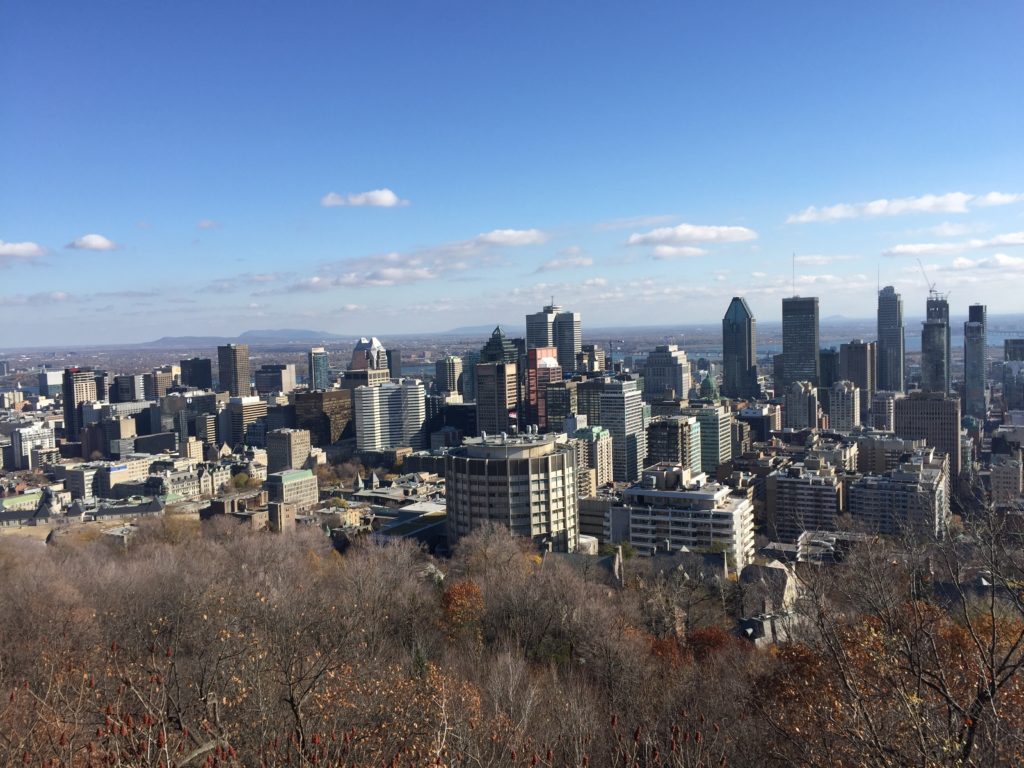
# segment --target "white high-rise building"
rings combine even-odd
[[[562,434],[527,434],[508,436],[491,434],[484,437],[467,439],[464,446],[447,455],[445,462],[446,499],[449,542],[453,544],[479,527],[495,523],[505,526],[515,534],[533,539],[536,544],[562,552],[576,552],[579,534],[575,449]]]
[[[860,389],[850,381],[838,381],[833,384],[829,391],[829,428],[835,432],[848,433],[860,424]]]
[[[579,313],[564,310],[553,303],[546,306],[540,311],[526,316],[526,337],[527,349],[547,347],[556,347],[558,351],[557,360],[563,372],[571,372],[576,370],[577,356],[582,350],[581,317]]]
[[[816,387],[808,381],[795,381],[787,389],[784,396],[784,427],[798,429],[813,428],[817,427],[821,410]]]
[[[629,540],[641,554],[650,555],[656,551],[703,550],[721,550],[727,553],[730,572],[737,573],[746,565],[753,561],[755,549],[755,528],[753,502],[746,497],[733,495],[731,487],[708,481],[703,473],[694,474],[679,465],[665,463],[645,468],[641,482],[623,491],[623,504],[629,515]]]
[[[54,448],[56,444],[54,430],[48,422],[39,422],[29,426],[21,427],[13,430],[11,437],[15,468],[25,470],[34,469],[33,456],[33,450],[42,450]]]
[[[404,379],[399,383],[388,383],[377,386],[360,386],[355,389],[355,408],[357,448],[362,451],[378,451],[407,446],[418,449],[424,446],[424,428],[426,417],[425,390],[421,381],[413,379]]]
[[[612,379],[605,384],[600,396],[601,426],[605,427],[612,436],[613,458],[613,474],[615,482],[633,482],[639,478],[646,461],[647,453],[647,439],[643,400],[636,381]]]

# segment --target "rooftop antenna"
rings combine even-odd
[[[795,252],[793,252],[792,257],[792,278],[793,292],[793,296],[797,295],[796,291],[795,282]]]

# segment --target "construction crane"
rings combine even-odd
[[[927,285],[929,289],[929,294],[933,294],[937,291],[935,288],[936,284],[930,281],[925,269],[920,259],[918,257],[917,262]]]

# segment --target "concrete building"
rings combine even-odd
[[[65,432],[70,440],[75,441],[84,425],[81,412],[81,404],[85,402],[93,402],[97,400],[97,393],[94,372],[90,369],[71,367],[64,370],[62,392]]]
[[[577,355],[575,371],[585,373],[599,373],[606,370],[606,358],[604,349],[598,345],[590,344],[581,344],[581,350]]]
[[[786,389],[784,399],[783,426],[787,428],[797,429],[816,428],[821,420],[821,409],[818,397],[818,391],[814,384],[808,381],[794,381]]]
[[[723,372],[722,395],[731,398],[752,398],[760,395],[758,376],[756,350],[756,321],[746,301],[741,297],[733,297],[722,322],[723,350]]]
[[[926,446],[924,439],[910,440],[897,437],[892,432],[880,432],[868,431],[856,435],[857,455],[856,471],[862,474],[874,474],[879,475],[897,468],[901,464],[909,461],[914,454],[924,450]]]
[[[729,462],[732,457],[732,429],[733,415],[726,406],[711,405],[685,407],[680,409],[680,415],[696,417],[700,427],[701,453],[701,471],[710,475],[717,471],[719,465]]]
[[[291,505],[300,513],[317,507],[319,503],[318,482],[316,475],[309,469],[295,469],[276,473],[268,474],[264,486],[267,492],[269,502],[278,504]]]
[[[648,354],[643,373],[644,381],[644,397],[648,402],[687,397],[691,384],[690,366],[685,351],[679,349],[676,344],[656,346],[654,351]]]
[[[769,534],[775,540],[787,543],[796,543],[801,533],[807,531],[834,530],[843,506],[844,485],[833,467],[827,466],[813,468],[797,463],[781,471],[775,471],[767,477],[767,498],[766,509],[768,520]]]
[[[609,431],[602,426],[589,425],[575,430],[571,433],[576,453],[576,462],[579,492],[580,497],[593,496],[598,488],[611,484],[614,480],[613,467],[613,439]]]
[[[924,439],[929,447],[933,447],[949,456],[951,478],[959,477],[961,471],[960,432],[961,411],[959,398],[947,396],[944,392],[915,392],[895,401],[895,431],[897,436],[908,439]]]
[[[440,393],[462,393],[463,360],[458,356],[448,355],[435,362],[435,390]]]
[[[702,473],[701,436],[701,426],[696,416],[661,416],[652,418],[647,429],[648,452],[647,464],[669,464],[681,466],[693,475]]]
[[[295,364],[289,363],[287,364],[264,364],[255,372],[255,387],[258,394],[263,395],[274,393],[288,394],[296,389],[296,373]]]
[[[248,344],[226,344],[218,347],[218,361],[219,387],[221,391],[228,391],[232,397],[250,396],[251,392],[251,378],[249,348]]]
[[[876,343],[862,340],[853,340],[840,346],[839,369],[839,380],[849,381],[855,385],[860,393],[860,421],[865,424],[868,420],[872,396],[876,388],[876,360],[877,356]]]
[[[324,347],[312,347],[307,354],[307,369],[308,389],[312,391],[329,389],[331,385],[329,362],[329,357]]]
[[[895,431],[895,401],[903,396],[903,392],[886,391],[875,391],[871,397],[870,420],[870,426],[874,429],[890,432]]]
[[[243,397],[231,397],[226,408],[229,421],[229,442],[231,446],[236,446],[244,443],[247,427],[258,420],[266,418],[268,410],[267,403],[256,396],[247,396]]]
[[[114,377],[111,389],[111,402],[122,403],[139,402],[150,399],[146,397],[145,375],[139,374],[119,374]]]
[[[991,489],[991,502],[997,506],[1011,504],[1017,501],[1024,492],[1024,461],[1022,461],[1021,451],[1017,449],[1008,455],[996,455],[992,457],[990,473]]]
[[[511,432],[518,422],[517,415],[518,385],[516,362],[483,362],[476,365],[477,429],[479,433],[497,434],[503,432]]]
[[[755,532],[753,503],[745,496],[734,495],[730,487],[709,481],[703,473],[694,474],[679,465],[660,463],[645,469],[640,483],[623,490],[622,503],[629,516],[629,541],[642,556],[660,552],[686,550],[704,552],[725,551],[730,572],[738,574],[742,568],[753,561]]]
[[[987,351],[987,308],[983,305],[970,305],[968,319],[964,325],[964,415],[984,420],[988,413],[989,397],[987,381],[988,370]]]
[[[35,469],[37,465],[33,458],[38,456],[40,451],[50,450],[56,447],[55,434],[52,425],[48,422],[38,422],[32,425],[16,428],[10,432],[14,469],[27,470]]]
[[[277,429],[267,433],[266,440],[268,467],[268,473],[275,473],[292,469],[300,469],[304,467],[309,458],[311,450],[311,438],[308,430],[300,429]]]
[[[399,383],[389,383],[376,387],[360,387],[355,390],[356,439],[359,451],[381,451],[406,446],[416,449],[424,448],[426,438],[424,430],[426,418],[425,388],[420,380],[404,379]]]
[[[819,352],[819,306],[817,297],[803,297],[796,296],[782,299],[783,347],[783,387],[796,382],[810,382],[813,386],[818,386],[820,373]]]
[[[892,536],[907,536],[933,538],[945,538],[950,520],[948,457],[930,448],[916,451],[896,468],[879,475],[867,475],[859,478],[849,485],[848,508],[853,524],[869,531]]]
[[[579,541],[575,450],[561,435],[524,435],[503,437],[495,435],[467,440],[464,446],[449,453],[445,460],[446,500],[449,543],[456,546],[459,540],[484,524],[495,523],[506,527],[517,535],[531,538],[539,546],[550,545],[555,551],[574,552]]]
[[[562,380],[562,371],[557,358],[557,349],[553,347],[535,347],[527,350],[524,400],[522,407],[521,422],[526,425],[535,425],[542,431],[561,428],[561,423],[550,423],[547,411],[547,390],[549,386]]]
[[[830,387],[829,408],[829,427],[833,432],[848,433],[861,425],[861,409],[860,404],[862,392],[852,381],[838,381]]]
[[[598,421],[613,435],[613,474],[615,482],[633,482],[639,478],[647,457],[647,440],[643,399],[635,380],[610,379],[605,383],[600,400],[600,411],[598,419],[593,419],[587,414],[589,424]]]
[[[566,419],[578,412],[577,380],[563,380],[547,384],[546,399],[547,420],[550,429],[555,430],[561,429]]]

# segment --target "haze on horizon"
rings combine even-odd
[[[918,258],[957,316],[978,301],[993,315],[1019,312],[1024,263],[1024,86],[1018,58],[1024,5],[1005,1],[977,7],[919,2],[849,6],[684,4],[556,6],[541,3],[418,5],[331,2],[123,4],[8,3],[0,30],[4,134],[0,149],[0,346],[141,342],[165,336],[233,335],[250,328],[313,328],[341,334],[430,332],[518,319],[551,299],[582,314],[584,326],[716,324],[733,295],[744,295],[759,320],[777,322],[785,295],[796,293],[820,296],[822,316],[872,317],[878,281],[902,292],[908,317],[921,314],[927,289]]]

